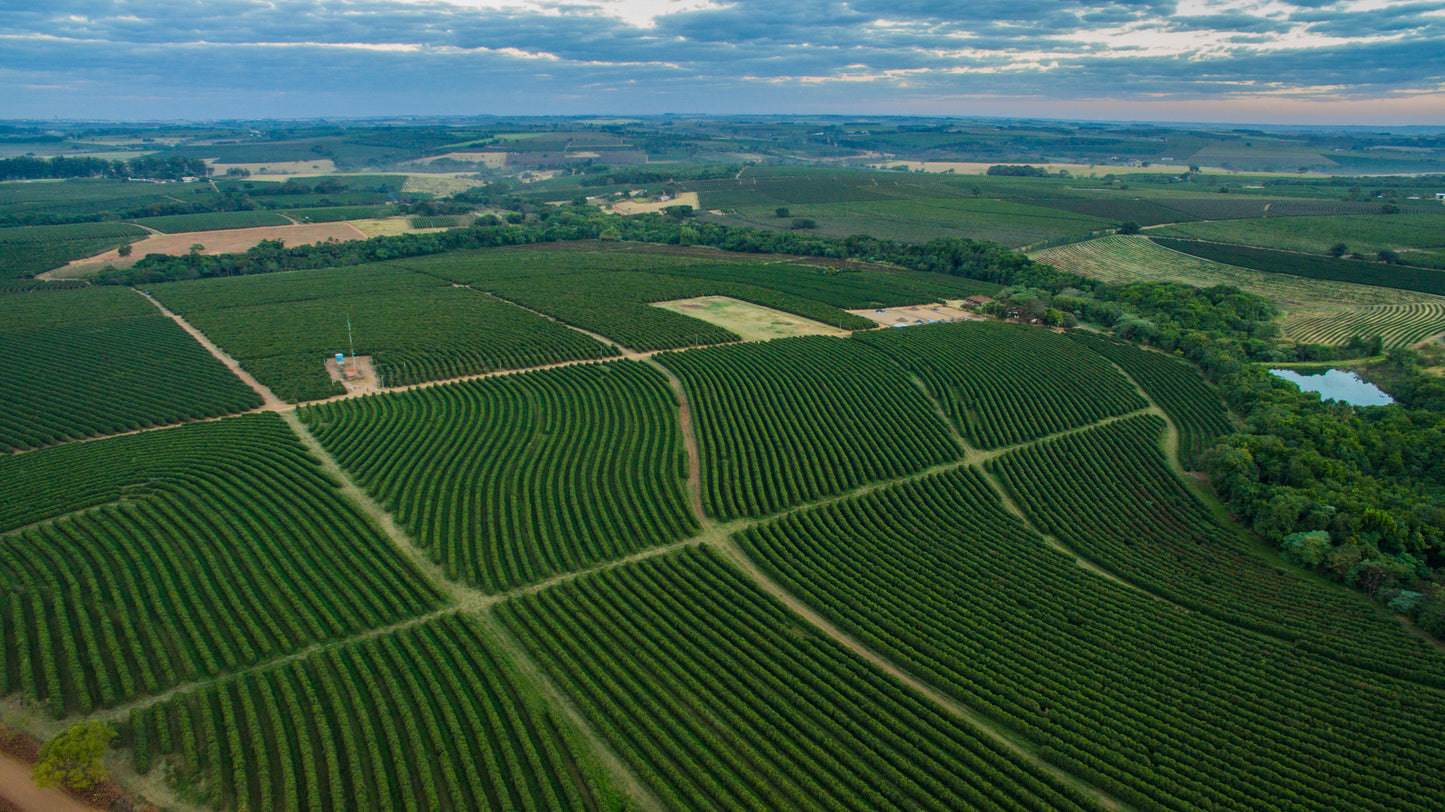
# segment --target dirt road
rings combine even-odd
[[[30,776],[31,766],[6,753],[0,753],[0,797],[27,812],[96,812],[97,808],[77,800],[58,789],[53,788],[41,789],[34,784]]]

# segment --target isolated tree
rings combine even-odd
[[[1126,221],[1120,225],[1117,231],[1118,234],[1129,235],[1139,234],[1141,231],[1141,227],[1136,221]]]
[[[790,217],[790,208],[780,206],[775,209],[775,215],[779,218],[786,218]]]
[[[130,256],[133,250],[132,246],[129,242],[118,247],[118,255],[122,257]]]
[[[1399,264],[1401,261],[1398,253],[1389,249],[1382,249],[1377,252],[1377,257],[1379,261],[1388,264]]]
[[[1327,254],[1332,257],[1338,258],[1343,256],[1348,250],[1348,248],[1346,244],[1342,242],[1337,242],[1328,249]]]
[[[75,724],[49,740],[40,748],[38,761],[33,768],[32,777],[37,786],[44,788],[59,785],[81,790],[89,789],[107,778],[108,774],[101,762],[102,753],[116,735],[116,731],[104,722],[93,720]]]

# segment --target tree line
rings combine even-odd
[[[59,156],[47,159],[30,156],[21,156],[7,159],[0,159],[0,181],[19,180],[87,178],[140,178],[166,180],[178,180],[185,177],[207,177],[213,171],[202,159],[180,156],[167,157],[143,156],[126,161],[120,160],[109,161],[102,158]]]

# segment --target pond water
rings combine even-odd
[[[1332,399],[1357,406],[1387,405],[1395,402],[1388,394],[1351,371],[1339,369],[1330,369],[1322,373],[1311,373],[1305,374],[1289,369],[1270,369],[1271,374],[1297,384],[1302,390],[1317,392],[1326,400]]]

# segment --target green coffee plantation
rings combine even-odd
[[[1144,408],[1148,405],[1131,384],[1098,355],[1073,345],[1058,334],[1017,325],[979,323],[956,326],[936,325],[881,331],[856,337],[873,347],[922,380],[971,444],[985,449],[1011,445]]]
[[[173,756],[182,776],[208,788],[204,799],[217,807],[260,810],[439,809],[581,809],[598,806],[598,789],[579,772],[579,757],[558,732],[558,723],[546,710],[529,706],[496,646],[475,621],[452,614],[389,635],[341,645],[288,664],[249,673],[129,713],[125,729],[139,772],[149,772],[158,757]]]
[[[1074,330],[1068,336],[1119,366],[1170,418],[1178,432],[1177,457],[1182,466],[1195,468],[1200,454],[1218,438],[1232,430],[1228,409],[1213,389],[1205,382],[1197,369],[1186,362],[1121,341],[1112,340],[1096,333]]]
[[[78,224],[0,228],[0,278],[7,281],[20,279],[62,266],[74,260],[83,259],[144,238],[147,232],[138,226],[120,223],[82,223]]]
[[[144,298],[126,289],[94,289],[78,290],[37,290],[0,297],[0,453],[32,448],[93,436],[112,434],[252,410],[262,401],[170,320],[160,315]]]
[[[154,426],[104,416],[99,393],[75,407],[92,428],[71,431],[51,406],[40,449],[0,456],[0,683],[5,721],[48,737],[76,720],[105,720],[120,732],[110,760],[122,782],[157,807],[232,810],[431,809],[1299,809],[1432,810],[1445,792],[1445,656],[1362,595],[1301,576],[1194,494],[1176,472],[1234,424],[1216,392],[1185,362],[1095,335],[977,322],[748,343],[696,318],[655,319],[654,298],[710,290],[849,327],[844,308],[935,301],[991,288],[899,271],[750,261],[594,244],[461,253],[348,268],[155,285],[150,291],[289,400],[334,395],[317,370],[353,322],[358,352],[373,355],[389,390],[296,407],[269,400],[261,412],[186,424],[185,392],[133,375],[165,410]],[[65,327],[83,337],[151,321],[185,340],[131,331],[124,343],[185,358],[188,387],[216,376],[240,394],[230,411],[258,409],[261,398],[133,290],[7,292],[5,337]],[[54,338],[24,346],[33,359],[89,351]],[[59,369],[54,384],[78,393],[81,377]]]
[[[18,690],[42,703],[55,717],[88,712],[286,654],[305,646],[414,616],[439,606],[439,594],[413,573],[354,507],[343,501],[276,415],[260,415],[0,457],[0,482],[28,484],[23,492],[8,491],[0,521],[0,584],[6,652],[3,690]]]
[[[1372,306],[1345,313],[1285,319],[1284,328],[1290,337],[1303,342],[1327,344],[1345,344],[1355,337],[1371,339],[1377,336],[1383,338],[1383,347],[1389,349],[1408,346],[1445,332],[1445,300],[1435,302]]]
[[[687,471],[676,421],[676,403],[663,373],[635,361],[569,367],[408,391],[393,397],[371,397],[306,408],[303,415],[323,444],[389,510],[448,575],[493,593],[624,556],[640,549],[691,535],[698,529],[683,492]]]
[[[1037,747],[1045,759],[1134,808],[1429,809],[1445,787],[1439,767],[1445,751],[1428,732],[1445,706],[1445,694],[1310,654],[1285,641],[1245,631],[1090,575],[1008,513],[990,485],[975,471],[959,469],[760,525],[742,536],[741,547],[782,585],[868,647]],[[1406,637],[1387,620],[1378,627],[1383,636]],[[1340,593],[1340,605],[1368,605],[1364,598]],[[1388,744],[1398,736],[1412,742],[1407,755]]]
[[[922,702],[884,674],[832,642],[797,627],[798,621],[714,554],[694,549],[579,580],[505,604],[499,615],[561,683],[591,721],[621,748],[621,755],[665,807],[675,809],[733,809],[1026,808],[1077,809],[1092,806],[1082,795],[959,722]]]
[[[876,480],[905,476],[961,456],[940,418],[902,370],[855,339],[808,337],[787,340],[662,354],[657,359],[681,378],[696,416],[702,465],[701,487],[706,511],[717,518],[758,517]]]
[[[284,400],[296,402],[342,394],[342,387],[328,378],[323,361],[334,353],[351,351],[371,356],[383,385],[400,386],[496,371],[617,355],[617,350],[592,338],[478,292],[389,263],[379,265],[156,285],[149,292],[202,330]],[[353,327],[348,341],[348,319]]]
[[[1424,642],[1398,633],[1378,607],[1342,590],[1299,579],[1259,558],[1254,543],[1222,524],[1173,475],[1159,450],[1164,421],[1145,415],[1023,448],[989,461],[988,466],[1037,529],[1055,535],[1079,554],[1152,594],[1226,622],[1294,641],[1298,648],[1386,674],[1445,689],[1445,661]],[[1334,640],[1371,639],[1371,655],[1337,650]]]

